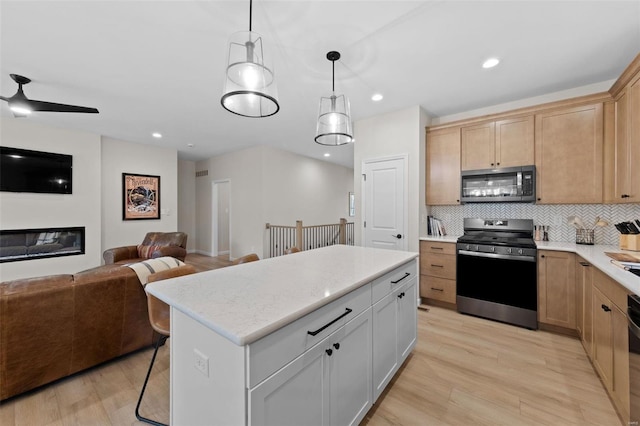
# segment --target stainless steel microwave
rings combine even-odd
[[[535,166],[530,166],[514,167],[506,168],[463,171],[461,175],[461,203],[494,202],[534,202],[536,194],[535,189]]]

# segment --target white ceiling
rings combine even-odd
[[[100,114],[35,113],[21,120],[80,130],[128,141],[176,148],[181,159],[197,160],[244,148],[262,144],[353,167],[353,146],[325,147],[313,142],[319,98],[331,92],[331,64],[326,58],[327,51],[338,50],[343,57],[336,65],[336,92],[349,96],[354,121],[420,104],[432,117],[444,116],[617,78],[640,50],[640,0],[614,1],[361,1],[253,1],[253,30],[264,35],[266,53],[275,65],[281,111],[273,117],[261,119],[238,117],[220,106],[229,34],[248,29],[249,0],[217,1],[0,1],[0,94],[9,98],[18,89],[8,74],[21,74],[34,80],[23,89],[29,98],[99,108]],[[500,66],[490,70],[481,69],[482,60],[492,56],[502,59]],[[384,93],[384,100],[375,104],[369,99],[374,92]],[[12,116],[5,102],[0,102],[0,115]],[[160,141],[152,138],[151,133],[156,131],[165,135]]]

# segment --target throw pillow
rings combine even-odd
[[[149,245],[138,245],[137,248],[138,253],[138,257],[146,259],[150,258],[154,251],[161,248],[163,246]]]

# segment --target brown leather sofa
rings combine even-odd
[[[136,245],[113,248],[104,251],[103,258],[106,264],[139,262],[147,259],[168,256],[184,261],[186,256],[187,234],[182,232],[148,232],[140,245]]]
[[[105,265],[71,275],[56,275],[4,282],[0,284],[0,401],[152,344],[154,333],[149,322],[146,295],[134,270],[121,265]]]

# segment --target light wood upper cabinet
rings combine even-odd
[[[638,74],[618,96],[615,103],[615,165],[614,169],[615,183],[615,193],[613,202],[622,203],[635,203],[640,202],[640,163],[640,74]]]
[[[461,128],[461,170],[472,170],[502,167],[509,167],[530,165],[534,163],[534,115],[512,118],[489,122]]]
[[[456,127],[426,133],[426,205],[452,205],[459,204],[461,171],[460,168],[460,128]]]
[[[538,322],[571,329],[576,329],[575,258],[575,254],[570,252],[538,250]]]
[[[603,103],[555,110],[535,115],[535,163],[537,171],[537,203],[542,204],[567,204],[602,203],[603,197]]]

